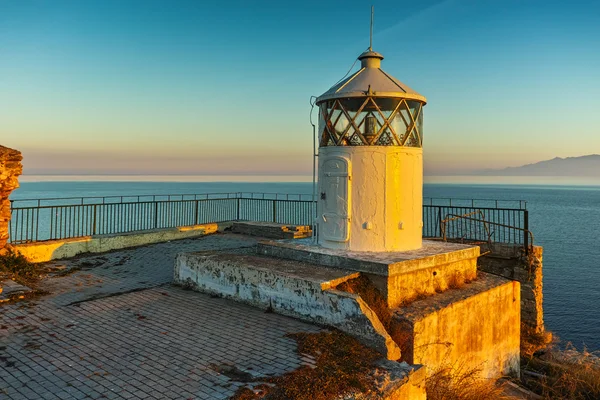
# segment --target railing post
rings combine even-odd
[[[158,202],[155,202],[154,212],[155,216],[154,221],[154,229],[157,229],[158,227]]]
[[[438,224],[439,236],[441,239],[442,235],[442,217],[441,206],[438,206]]]
[[[7,242],[8,243],[12,243],[16,242],[17,239],[13,238],[13,228],[15,210],[13,208],[13,200],[9,200],[10,206],[10,210],[9,208],[10,213],[10,217],[8,221],[8,232],[9,236]],[[16,236],[16,231],[15,234],[14,236]]]
[[[92,235],[96,235],[97,234],[97,230],[96,226],[97,222],[97,206],[95,203],[93,206],[93,216],[92,231]]]
[[[240,197],[237,198],[237,219],[235,220],[239,221],[240,220],[241,208],[241,195],[240,193]]]
[[[198,210],[199,206],[199,201],[197,200],[195,200],[195,218],[194,216],[195,225],[198,225],[199,223],[199,214]]]
[[[12,226],[13,226],[14,215],[13,217],[14,212],[13,205],[14,200],[9,200],[9,209],[10,217],[8,221],[8,233],[9,235],[7,243],[10,243],[15,241],[12,237],[13,230]],[[15,235],[16,237],[16,233],[15,231]]]
[[[273,222],[276,222],[276,200],[273,200]]]
[[[528,254],[529,250],[529,227],[528,210],[524,210],[523,216],[524,220],[523,222],[524,234],[524,245],[526,254]]]

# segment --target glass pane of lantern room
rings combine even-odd
[[[375,98],[377,105],[384,114],[388,114],[386,116],[386,119],[396,107],[401,100],[394,98]],[[385,112],[387,111],[388,113]]]
[[[342,135],[346,130],[346,129],[349,124],[349,122],[345,114],[342,113],[339,117],[334,127],[335,130],[338,135]]]
[[[423,111],[421,108],[417,122],[417,124],[418,130],[420,134],[421,144],[422,146],[424,134],[423,127]]]
[[[423,123],[423,117],[422,115],[423,111],[422,107],[422,103],[417,101],[407,101],[408,104],[410,109],[411,114],[415,120],[416,126],[419,133],[420,139],[422,143],[423,135],[422,127]]]
[[[398,140],[402,141],[403,136],[405,133],[407,128],[405,124],[399,114],[395,114],[397,115],[391,120],[390,125],[391,128],[398,138]]]
[[[359,97],[355,98],[350,98],[340,99],[339,101],[340,103],[346,111],[350,113],[354,113],[359,110],[365,101],[367,99],[364,97]]]
[[[319,132],[323,132],[323,131],[325,128],[325,120],[324,115],[327,115],[327,108],[325,104],[323,104],[318,108],[320,108],[319,113],[319,123],[318,121]]]
[[[401,106],[401,108],[395,115],[390,124],[401,143],[403,141],[411,124],[411,120],[409,115],[407,110],[406,112],[405,106]]]

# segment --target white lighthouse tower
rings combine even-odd
[[[419,249],[422,245],[422,194],[423,172],[422,146],[423,142],[423,106],[427,103],[425,98],[381,69],[381,62],[384,57],[370,48],[358,57],[361,63],[360,70],[334,86],[317,98],[316,104],[319,108],[319,163],[317,203],[317,224],[318,243],[326,248],[356,251],[389,252]]]

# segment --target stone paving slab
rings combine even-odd
[[[32,301],[0,306],[0,399],[227,399],[249,378],[283,374],[313,361],[309,358],[297,356],[295,342],[285,336],[289,332],[319,332],[318,327],[231,301],[181,289],[170,285],[175,254],[185,251],[196,251],[253,246],[256,240],[238,235],[217,235],[198,239],[191,239],[84,257],[64,262],[68,269],[77,264],[83,269],[68,276],[47,279],[42,288],[54,294]]]
[[[241,235],[227,234],[214,234],[196,239],[188,239],[155,244],[141,247],[79,257],[68,260],[52,262],[52,264],[65,265],[67,269],[76,268],[81,269],[78,273],[64,277],[47,279],[44,283],[44,289],[54,294],[50,299],[55,305],[66,305],[92,298],[98,298],[120,292],[138,290],[172,282],[174,261],[177,254],[186,252],[218,250],[247,247],[256,245],[256,239]]]

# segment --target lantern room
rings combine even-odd
[[[316,224],[319,244],[325,247],[361,251],[402,251],[420,248],[422,241],[422,193],[423,171],[422,151],[423,139],[423,106],[427,103],[425,98],[381,69],[382,55],[370,49],[360,55],[361,68],[354,74],[338,83],[316,99],[319,112],[319,180]]]
[[[380,66],[383,55],[373,51],[366,51],[357,58],[361,61],[361,69],[351,76],[334,86],[318,98],[316,103],[319,107],[320,126],[320,146],[360,146],[365,145],[422,147],[423,124],[422,109],[427,99],[381,70]]]

